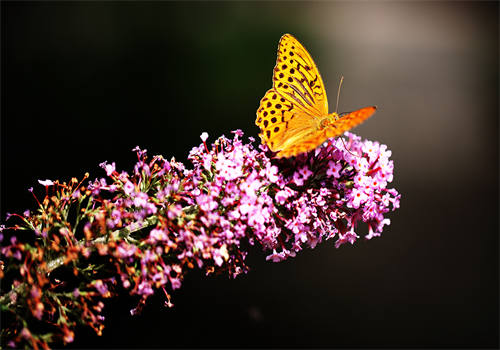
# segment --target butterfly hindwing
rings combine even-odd
[[[318,130],[315,132],[310,132],[304,133],[301,137],[300,141],[296,142],[287,143],[285,148],[284,146],[281,151],[277,153],[276,157],[280,158],[283,157],[290,158],[288,157],[299,155],[297,154],[308,152],[315,149],[324,142],[328,139],[326,133],[326,129],[323,130]]]
[[[292,104],[288,102],[275,90],[271,88],[262,99],[257,114],[256,124],[261,130],[260,136],[263,142],[267,144],[272,151],[279,151],[292,142],[300,142],[302,137],[316,130],[317,124],[316,118],[312,118],[307,114],[297,109],[292,109]]]

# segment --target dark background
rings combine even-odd
[[[130,151],[136,144],[154,153],[185,161],[190,148],[200,143],[199,135],[206,130],[211,139],[241,127],[248,136],[256,136],[255,113],[260,99],[270,86],[279,36],[291,32],[306,46],[321,70],[333,110],[340,75],[345,75],[339,112],[375,104],[380,107],[376,115],[354,131],[363,137],[385,143],[393,152],[395,167],[394,186],[402,193],[401,208],[388,216],[393,221],[380,238],[334,249],[333,240],[281,263],[266,262],[264,254],[254,249],[249,256],[250,273],[230,281],[226,276],[205,277],[199,271],[189,274],[181,289],[173,294],[174,309],[163,308],[161,297],[154,297],[140,316],[133,317],[128,313],[134,302],[125,296],[107,304],[107,323],[102,338],[85,329],[79,329],[72,347],[419,347],[498,347],[498,2],[271,2],[145,2],[58,2],[14,3],[2,2],[2,133],[1,216],[35,206],[27,189],[43,178],[68,180],[89,171],[92,178],[104,175],[98,164],[104,160],[117,162],[118,169],[130,170],[136,156]]]

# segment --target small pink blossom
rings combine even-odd
[[[95,280],[94,286],[101,295],[106,296],[109,292],[107,285],[101,280],[97,280],[96,282]]]
[[[341,245],[348,242],[352,244],[354,244],[354,243],[359,236],[355,233],[353,228],[350,228],[352,229],[344,234],[345,235],[339,234],[339,239],[335,242],[335,246],[337,249]]]
[[[328,176],[336,178],[340,177],[340,173],[339,172],[342,168],[342,164],[333,160],[332,160],[328,162],[328,168],[326,173]]]
[[[114,161],[112,164],[107,164],[107,162],[104,162],[99,165],[106,171],[107,176],[111,176],[116,170],[116,166]]]

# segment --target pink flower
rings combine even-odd
[[[277,192],[275,196],[275,200],[280,204],[284,204],[287,199],[291,194],[291,190],[288,188],[284,189],[286,190],[281,190]]]
[[[104,284],[102,280],[97,280],[96,282],[95,280],[94,286],[97,290],[102,296],[105,296],[109,293],[108,288],[106,284]]]
[[[211,211],[217,208],[218,206],[217,202],[212,199],[212,196],[204,194],[201,194],[196,197],[196,201],[201,210],[206,211]]]
[[[339,172],[342,168],[342,164],[339,162],[337,162],[332,160],[328,162],[328,169],[326,173],[329,176],[336,178],[340,177],[340,173]]]
[[[154,292],[150,284],[146,281],[142,281],[139,285],[137,294],[138,293],[140,295],[150,295],[154,294]]]
[[[357,188],[354,188],[351,193],[350,198],[352,198],[350,204],[352,207],[356,209],[360,207],[360,205],[366,202],[368,198],[367,194],[362,190]]]
[[[335,242],[335,246],[337,249],[341,245],[348,242],[352,244],[354,244],[354,243],[359,236],[354,232],[354,228],[352,227],[351,226],[351,230],[347,232],[343,235],[339,234],[339,239]]]
[[[170,283],[172,287],[172,289],[179,289],[181,286],[181,281],[177,278],[170,278]]]
[[[105,162],[100,164],[102,168],[103,167],[105,169],[107,176],[111,176],[116,170],[116,166],[114,161],[112,164],[107,164],[107,162]]]
[[[152,230],[151,231],[149,235],[149,240],[151,243],[155,243],[159,241],[166,241],[168,238],[167,234],[162,230],[156,228]]]
[[[271,260],[274,262],[278,262],[282,261],[286,259],[286,256],[284,252],[277,253],[275,249],[273,249],[273,253],[270,255],[266,257],[266,261]]]
[[[266,252],[266,260],[277,262],[293,257],[307,247],[314,248],[321,242],[338,237],[333,245],[337,248],[346,242],[354,244],[363,228],[367,226],[366,239],[380,236],[384,227],[390,223],[386,213],[399,207],[401,195],[394,189],[386,187],[393,179],[394,165],[387,147],[376,142],[366,141],[351,133],[345,133],[345,144],[338,138],[329,140],[311,152],[286,159],[275,159],[266,145],[253,146],[251,138],[244,142],[242,130],[236,130],[232,138],[220,137],[209,148],[206,142],[208,135],[205,131],[200,137],[203,143],[189,151],[190,166],[158,156],[148,159],[146,151],[135,147],[138,159],[132,171],[117,173],[115,163],[100,163],[108,177],[94,180],[81,193],[75,188],[58,201],[44,201],[41,210],[27,212],[20,218],[24,227],[46,238],[57,235],[61,242],[57,256],[71,256],[76,267],[82,260],[86,265],[94,249],[94,239],[109,278],[80,285],[71,294],[73,298],[110,297],[118,280],[131,294],[140,295],[140,304],[130,312],[138,313],[149,296],[159,289],[163,290],[167,299],[166,305],[173,306],[165,288],[180,289],[185,274],[192,268],[204,269],[206,274],[225,271],[233,278],[250,270],[245,264],[248,245],[257,245]],[[64,221],[64,230],[54,229],[51,224],[56,216],[64,218],[68,211],[66,205],[78,203],[78,209],[70,212],[79,215],[82,245],[72,244],[72,223]],[[0,249],[1,261],[27,261],[27,248],[14,235]],[[10,298],[44,300],[44,290],[34,288],[29,295],[10,294]],[[42,317],[44,309],[36,305],[30,309],[35,317]],[[85,299],[95,312],[103,307]],[[92,322],[102,322],[102,315],[92,315]],[[55,184],[50,180],[38,181],[46,186]],[[72,333],[67,332],[65,340],[72,341]],[[56,196],[61,185],[51,190]],[[95,265],[96,273],[102,265]]]
[[[298,171],[294,172],[293,179],[294,183],[298,186],[303,186],[305,181],[306,180],[313,174],[310,170],[306,164],[298,169]]]
[[[135,190],[135,186],[129,181],[127,181],[124,185],[123,187],[125,194],[130,195]]]

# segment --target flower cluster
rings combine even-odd
[[[380,235],[384,226],[391,222],[384,214],[399,207],[400,196],[396,190],[386,188],[393,178],[393,164],[386,146],[346,133],[347,141],[331,139],[314,151],[289,159],[275,159],[267,146],[242,142],[242,131],[236,130],[232,138],[220,137],[209,147],[206,133],[202,134],[202,144],[192,149],[188,158],[193,167],[187,168],[181,163],[158,156],[148,159],[146,151],[136,148],[138,160],[132,172],[117,171],[115,163],[102,162],[106,177],[93,180],[85,187],[82,182],[72,178],[69,184],[47,180],[39,182],[45,187],[45,196],[34,213],[29,211],[17,216],[21,223],[3,230],[1,239],[11,241],[0,248],[2,287],[12,286],[10,290],[2,290],[0,305],[10,312],[10,325],[2,332],[2,345],[16,346],[43,347],[59,339],[65,343],[73,341],[73,329],[78,322],[90,325],[99,335],[104,326],[103,300],[124,291],[138,297],[138,304],[130,313],[138,313],[150,295],[160,289],[166,296],[165,306],[173,306],[169,292],[180,287],[187,270],[194,268],[202,269],[208,274],[226,272],[232,277],[248,271],[245,261],[247,244],[258,245],[269,253],[267,259],[277,262],[294,256],[305,247],[313,248],[321,241],[334,238],[336,248],[346,242],[354,243],[359,236],[358,223],[365,222],[368,228],[365,237],[369,239]],[[13,236],[15,230],[29,230],[33,236]],[[45,327],[33,327],[37,323],[43,323]]]

